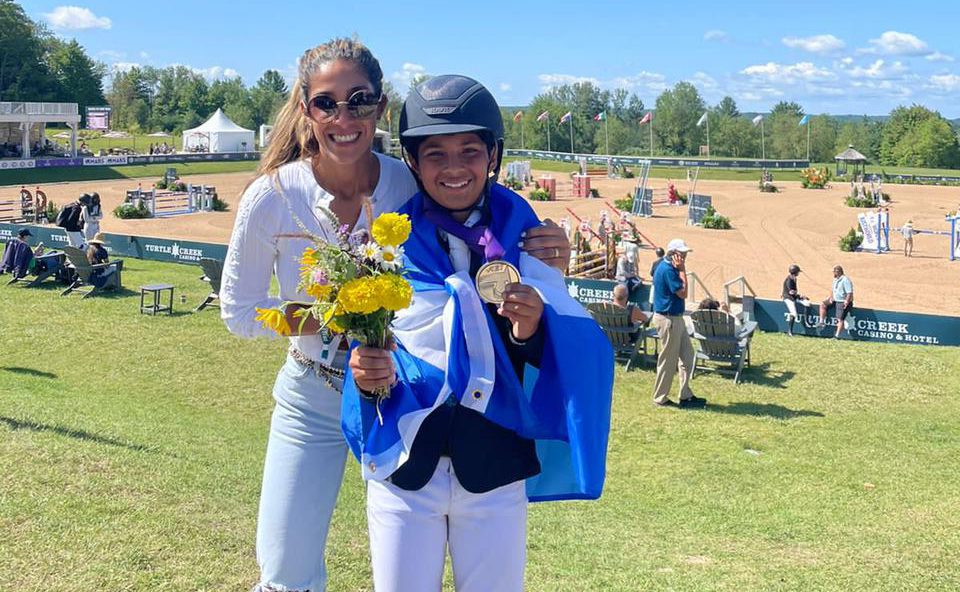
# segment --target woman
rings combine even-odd
[[[308,240],[280,236],[303,233],[301,226],[314,233],[331,235],[336,230],[318,217],[318,205],[330,209],[342,223],[353,229],[369,226],[361,204],[370,200],[374,215],[399,208],[418,190],[412,175],[401,161],[371,152],[377,121],[386,107],[380,64],[368,49],[357,40],[335,39],[307,51],[299,60],[298,77],[274,127],[270,145],[260,162],[259,177],[248,186],[241,201],[224,268],[221,292],[222,316],[231,332],[247,338],[271,334],[256,321],[257,308],[275,307],[280,301],[308,299],[297,291],[300,255],[309,244]],[[341,338],[321,334],[317,321],[302,323],[293,316],[298,307],[290,306],[285,310],[291,327],[290,352],[274,386],[275,405],[266,456],[257,532],[257,555],[262,575],[257,590],[323,591],[326,584],[323,550],[348,451],[340,428],[340,400],[345,354]],[[528,231],[524,241],[527,252],[557,267],[566,266],[570,247],[556,226],[545,226]],[[279,299],[269,295],[270,281],[275,275],[280,288]]]
[[[95,192],[90,195],[89,202],[81,206],[81,217],[83,221],[83,229],[84,237],[88,243],[100,232],[100,222],[103,217],[99,194]]]

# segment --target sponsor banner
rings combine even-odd
[[[842,338],[862,341],[951,346],[960,346],[960,317],[868,309],[855,307],[845,321],[845,330],[840,333]],[[832,311],[828,311],[825,328],[816,328],[819,312],[819,303],[813,303],[807,308],[798,303],[797,307],[800,318],[793,326],[794,334],[823,337],[833,337],[838,322]],[[761,331],[785,332],[787,328],[787,310],[782,300],[756,299],[755,315]]]
[[[37,168],[71,167],[82,166],[84,163],[84,158],[51,158],[39,159],[36,164]]]
[[[652,158],[625,156],[584,155],[556,152],[529,150],[507,149],[504,154],[509,157],[515,157],[576,163],[582,159],[591,164],[596,164],[639,165],[644,161],[650,161],[652,166],[722,168],[791,169],[803,169],[809,167],[809,160],[770,160],[752,159],[730,160],[714,160],[679,158]]]
[[[602,280],[572,277],[565,277],[567,287],[569,295],[584,305],[597,302],[613,302],[613,289],[617,282],[610,280]],[[649,304],[651,285],[644,282],[640,287],[636,289],[630,294],[628,301],[634,303],[645,310],[649,310]]]
[[[37,162],[33,159],[22,159],[18,160],[0,160],[0,170],[9,170],[18,169],[35,168]]]
[[[228,245],[147,237],[143,237],[105,233],[105,246],[112,257],[129,257],[177,263],[198,264],[201,258],[225,259]],[[0,224],[0,242],[4,243],[17,235],[18,230],[23,227],[29,227],[34,236],[29,242],[34,245],[42,241],[49,248],[55,249],[69,244],[64,230],[58,227],[8,224]]]
[[[259,160],[260,156],[259,152],[237,152],[235,153],[188,153],[164,155],[151,155],[129,156],[127,164],[136,164],[171,163],[186,162],[204,162],[227,161],[236,161]]]
[[[120,156],[86,157],[82,159],[82,166],[105,166],[124,165],[128,164],[128,156],[122,155]]]

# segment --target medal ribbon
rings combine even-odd
[[[501,245],[488,226],[479,224],[472,227],[467,227],[453,219],[448,211],[440,207],[429,199],[424,199],[424,214],[428,220],[450,234],[462,240],[474,252],[484,257],[485,262],[501,259],[505,253],[505,249]]]

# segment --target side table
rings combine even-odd
[[[172,314],[173,297],[174,287],[172,284],[153,284],[140,287],[140,310],[141,314],[148,312],[153,316],[160,312],[165,312]],[[166,305],[162,304],[162,297],[164,292],[168,292],[168,302]],[[146,298],[148,294],[152,295],[152,302],[145,302]]]

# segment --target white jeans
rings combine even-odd
[[[442,457],[432,478],[422,489],[415,491],[403,490],[388,482],[367,481],[367,511],[375,592],[440,592],[446,549],[449,544],[455,587],[458,592],[521,592],[524,582],[527,501],[524,481],[515,482],[482,494],[474,494],[465,490],[458,481],[449,458]]]
[[[787,309],[788,313],[792,318],[794,320],[798,318],[796,303],[793,299],[784,299],[783,301]]]

